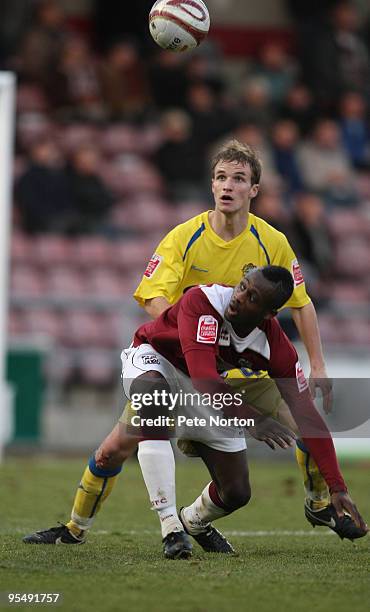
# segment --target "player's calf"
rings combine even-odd
[[[237,482],[233,482],[225,484],[218,490],[218,494],[224,505],[228,509],[228,513],[231,513],[248,504],[251,498],[251,490],[249,484],[244,484],[241,482],[235,481]]]

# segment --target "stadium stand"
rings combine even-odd
[[[17,189],[30,169],[32,151],[41,141],[52,141],[59,159],[58,171],[66,182],[71,158],[81,147],[94,147],[101,159],[97,171],[103,187],[112,194],[112,206],[90,235],[82,235],[68,222],[29,228],[16,189],[12,243],[9,328],[10,338],[41,334],[52,338],[54,349],[46,369],[51,380],[63,386],[76,381],[104,387],[116,381],[118,349],[130,340],[131,332],[144,317],[130,298],[156,243],[171,227],[212,206],[205,170],[204,182],[197,177],[197,193],[191,180],[192,163],[184,153],[195,149],[205,169],[215,146],[232,133],[260,149],[265,167],[261,197],[282,202],[284,225],[292,220],[296,196],[313,189],[322,198],[325,223],[329,232],[332,264],[326,276],[312,261],[307,275],[315,280],[314,293],[320,307],[320,325],[324,343],[348,342],[370,346],[370,167],[365,152],[370,150],[369,103],[366,91],[355,94],[352,83],[338,95],[336,82],[320,96],[313,86],[312,65],[303,55],[289,53],[278,43],[262,47],[255,57],[238,58],[238,66],[243,65],[241,78],[236,80],[232,57],[223,56],[210,36],[193,60],[157,51],[144,68],[145,51],[133,42],[112,46],[104,53],[93,49],[93,38],[74,32],[59,10],[49,28],[52,32],[58,23],[58,35],[53,42],[49,38],[43,54],[28,63],[25,49],[41,36],[40,15],[23,37],[17,51],[5,59],[5,67],[16,69],[19,80],[17,99],[17,140],[14,172]],[[74,86],[79,93],[75,108],[70,94],[67,109],[63,97],[52,95],[48,84],[55,70],[65,65],[73,50],[81,59]],[[179,144],[183,138],[176,124],[171,124],[171,148],[165,138],[169,114],[175,111],[190,127],[185,146]],[[167,178],[175,170],[164,167],[174,160],[162,153],[169,150],[182,153],[176,161],[176,174],[183,164],[185,179],[175,189]],[[81,86],[93,66],[94,96],[83,96]],[[123,80],[119,101],[106,92],[119,74]],[[326,173],[320,185],[316,184],[318,158]],[[323,32],[320,25],[320,44],[325,45],[332,34]],[[352,127],[361,129],[361,143],[352,137]],[[339,49],[331,63],[341,62],[343,50]],[[51,216],[54,220],[59,214],[50,200]],[[363,50],[360,30],[355,39]],[[137,112],[133,112],[134,99],[138,100]],[[364,65],[370,61],[364,50]],[[135,78],[135,66],[141,69]]]

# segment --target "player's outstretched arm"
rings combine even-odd
[[[366,523],[360,514],[355,504],[347,492],[335,492],[331,494],[331,501],[338,515],[338,516],[342,517],[345,511],[349,514],[359,528],[366,532],[370,531]]]
[[[256,417],[254,426],[248,428],[248,432],[257,440],[265,442],[270,448],[275,449],[275,444],[284,449],[288,448],[294,445],[296,437],[294,433],[285,426],[279,423],[270,417],[261,416],[257,418]]]
[[[309,386],[312,397],[315,398],[316,394],[316,387],[320,388],[323,396],[323,407],[326,414],[331,411],[333,402],[332,391],[332,382],[327,376],[322,349],[321,341],[316,312],[313,304],[310,303],[300,308],[291,308],[292,316],[301,338],[305,346],[310,362],[310,370]]]

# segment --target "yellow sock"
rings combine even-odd
[[[112,470],[102,470],[96,466],[94,454],[85,470],[75,496],[74,502],[71,515],[71,519],[66,525],[69,530],[77,537],[81,537],[83,532],[91,528],[93,522],[103,503],[109,496],[113,488],[122,467]]]
[[[327,506],[330,502],[330,494],[326,482],[321,474],[317,465],[300,439],[299,441],[298,439],[296,447],[296,458],[301,471],[302,472],[307,504],[312,510],[319,510]]]

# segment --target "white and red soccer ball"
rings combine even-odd
[[[197,47],[206,36],[209,30],[210,24],[210,19],[208,10],[205,4],[202,0],[157,0],[154,4],[149,15],[149,27],[151,35],[157,44],[162,48],[177,52],[182,52]]]

